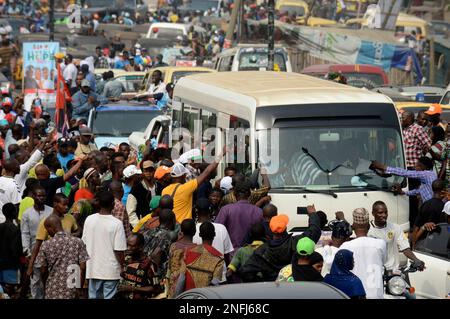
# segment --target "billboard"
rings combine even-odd
[[[41,99],[43,107],[48,108],[54,108],[55,106],[56,95],[55,90],[55,82],[57,77],[57,73],[54,56],[59,50],[59,42],[25,42],[23,45],[23,70],[24,74],[23,79],[23,86],[25,110],[29,111],[33,100],[38,97]]]

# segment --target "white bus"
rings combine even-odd
[[[174,90],[172,118],[173,127],[184,127],[193,133],[195,120],[201,121],[202,127],[196,130],[197,139],[204,142],[214,140],[217,149],[222,149],[226,139],[225,133],[228,129],[245,128],[252,132],[243,139],[234,142],[237,149],[245,150],[244,163],[228,162],[220,163],[219,178],[224,167],[234,163],[240,171],[248,174],[262,163],[273,173],[268,175],[271,185],[270,195],[279,212],[287,214],[290,218],[289,231],[301,231],[307,224],[306,206],[313,204],[328,215],[328,220],[335,219],[335,212],[343,211],[348,221],[352,222],[351,212],[358,207],[364,207],[370,211],[373,203],[381,199],[388,205],[390,221],[400,224],[405,231],[409,228],[409,205],[407,196],[395,196],[390,190],[393,183],[400,183],[404,188],[408,185],[404,178],[395,176],[379,176],[368,168],[372,160],[377,160],[392,166],[405,168],[405,160],[400,122],[393,102],[386,96],[368,91],[295,73],[250,71],[246,72],[224,72],[195,75],[180,79]],[[209,127],[218,127],[222,132],[213,137],[199,137]],[[278,150],[279,158],[262,158],[263,154],[276,154]],[[274,140],[263,138],[268,129],[272,136],[279,136]]]

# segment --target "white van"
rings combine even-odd
[[[191,26],[190,24],[176,23],[152,23],[150,26],[146,36],[147,39],[167,39],[176,40],[178,36],[187,37]],[[194,31],[198,33],[201,39],[205,39],[204,38],[206,31],[205,29],[199,26],[194,26]]]
[[[317,209],[326,212],[329,220],[335,219],[335,211],[343,211],[347,219],[352,223],[352,210],[358,207],[364,207],[370,211],[373,203],[380,200],[385,202],[389,210],[389,220],[399,224],[405,231],[409,229],[409,204],[407,196],[394,196],[389,187],[395,182],[407,188],[407,180],[401,177],[381,177],[369,169],[370,161],[377,160],[392,166],[405,167],[405,159],[401,127],[394,104],[391,99],[383,95],[295,73],[279,72],[250,72],[223,72],[195,75],[180,79],[174,91],[172,117],[174,127],[186,127],[205,148],[205,141],[213,141],[216,150],[222,148],[226,140],[231,137],[236,149],[246,152],[240,161],[228,159],[221,162],[218,173],[221,178],[225,166],[234,165],[242,172],[249,173],[262,163],[271,171],[269,178],[271,185],[270,195],[279,212],[289,215],[289,231],[301,231],[307,224],[306,206],[314,204]],[[249,130],[244,138],[235,141],[232,130],[240,128]],[[206,128],[216,128],[214,137],[205,135]],[[263,154],[275,154],[270,157]],[[269,131],[271,138],[266,138]]]
[[[254,44],[238,44],[237,46],[226,50],[221,53],[216,57],[215,68],[218,71],[266,71],[268,62],[268,48],[267,44],[262,45]],[[287,49],[279,45],[275,47],[274,68],[275,71],[292,72],[292,67]]]

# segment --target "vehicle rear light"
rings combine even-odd
[[[154,33],[158,33],[159,29],[157,28],[153,28],[152,31]]]
[[[415,292],[415,288],[414,287],[410,287],[409,290],[410,294],[414,294]]]

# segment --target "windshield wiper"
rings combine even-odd
[[[272,187],[271,190],[281,190],[292,189],[301,191],[309,193],[323,194],[332,196],[333,198],[337,198],[338,196],[336,193],[330,190],[317,190],[309,189],[305,187],[297,186],[284,186],[280,187]]]

